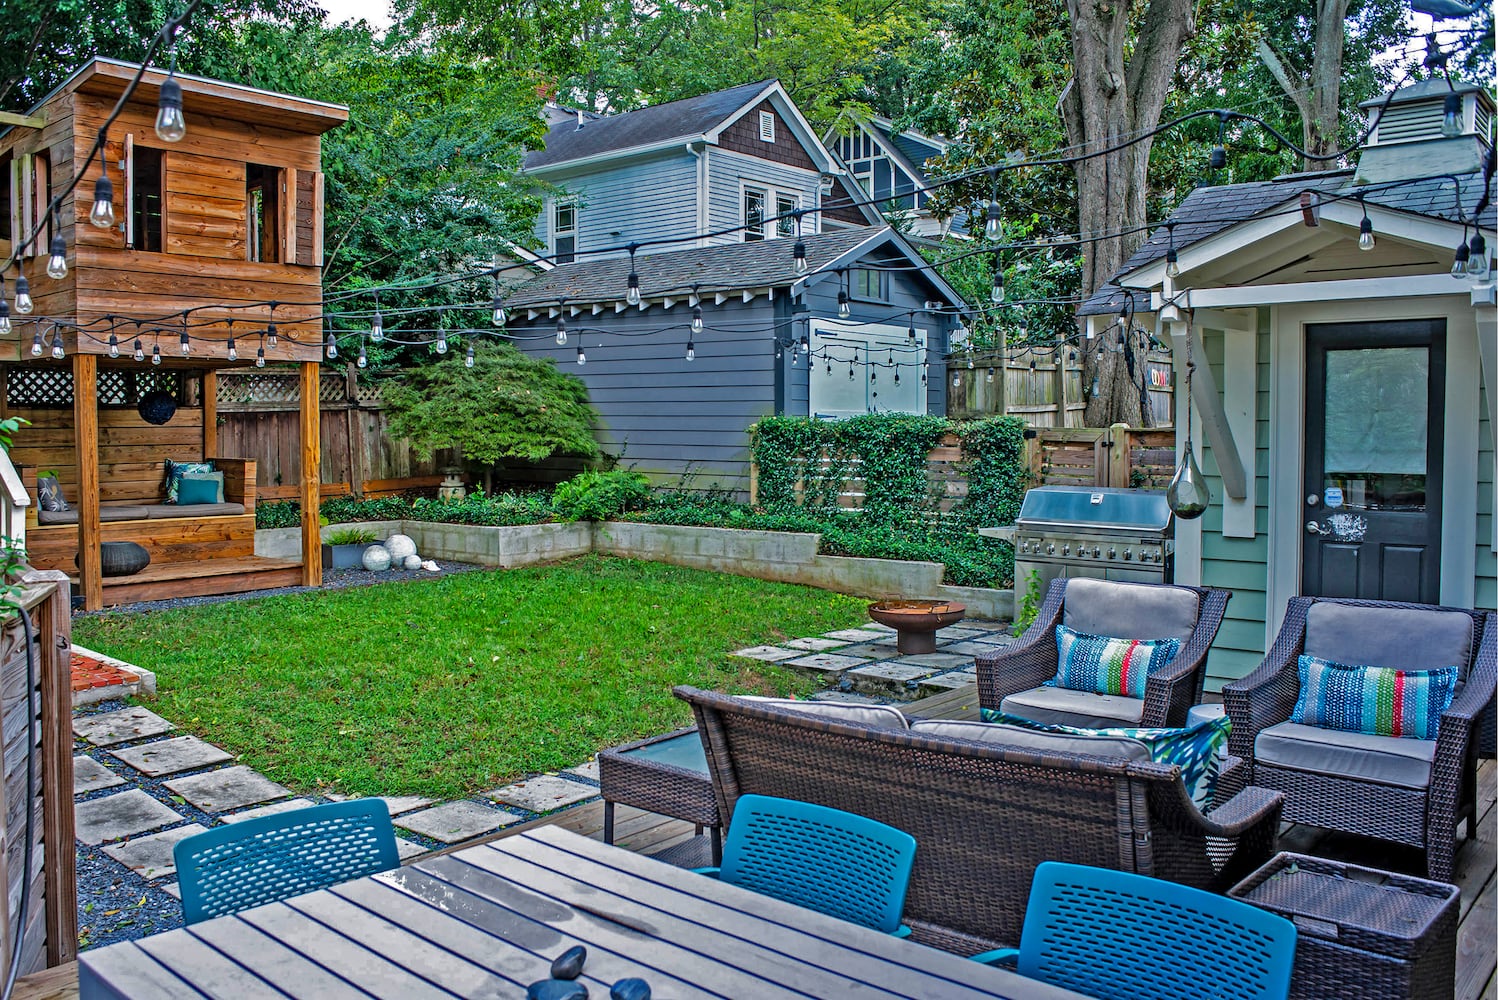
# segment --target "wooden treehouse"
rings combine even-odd
[[[175,143],[162,140],[154,127],[164,72],[149,70],[109,131],[102,159],[83,162],[96,134],[139,67],[103,58],[89,62],[0,135],[0,258],[20,261],[5,273],[13,330],[0,340],[0,408],[29,422],[15,437],[12,454],[36,500],[38,473],[55,475],[70,512],[28,508],[27,546],[33,566],[70,573],[89,608],[134,601],[321,583],[317,517],[304,518],[302,560],[268,559],[254,555],[256,463],[219,452],[216,371],[256,365],[257,358],[300,365],[301,499],[305,511],[319,509],[319,382],[323,205],[320,136],[347,119],[346,108],[207,79],[180,76],[187,134]],[[205,487],[195,483],[185,504],[167,502],[167,462],[210,462],[222,476],[222,492],[203,504]],[[148,550],[150,564],[131,575],[102,575],[101,544],[133,541]],[[102,169],[112,183],[114,224],[105,229],[90,223],[96,185]],[[61,280],[46,274],[53,237],[61,236],[69,270]],[[15,294],[20,271],[29,281],[35,311],[19,314]],[[83,179],[50,219],[45,208],[80,169]],[[40,236],[21,245],[39,223]]]

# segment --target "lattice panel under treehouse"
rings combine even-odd
[[[104,369],[97,373],[97,394],[99,407],[136,407],[144,396],[157,391],[166,392],[181,405],[190,405],[187,375],[181,372],[157,370],[135,371],[120,369]],[[6,383],[6,406],[12,408],[71,409],[74,404],[73,381],[72,373],[65,369],[18,366],[9,370]]]

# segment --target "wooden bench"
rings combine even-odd
[[[252,459],[212,458],[216,470],[224,472],[224,501],[244,505],[244,514],[167,516],[102,521],[100,541],[132,541],[144,546],[151,556],[152,565],[253,557],[255,536],[256,464]],[[165,463],[100,463],[101,508],[163,504]],[[36,505],[27,509],[26,546],[30,564],[39,569],[56,569],[76,576],[77,524],[38,524]],[[20,470],[24,484],[32,496],[37,497],[37,466],[21,466]],[[65,498],[75,510],[78,506],[76,482],[70,483],[59,468],[59,477]]]

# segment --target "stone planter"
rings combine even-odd
[[[327,544],[321,545],[322,555],[322,564],[325,569],[339,569],[362,568],[362,559],[363,553],[370,543],[356,543],[352,544],[331,545]]]

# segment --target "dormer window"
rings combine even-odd
[[[762,110],[759,114],[759,137],[762,142],[775,143],[775,116],[773,112]]]
[[[552,231],[552,254],[554,263],[569,263],[575,261],[577,234],[577,205],[573,202],[559,202],[554,204]]]

